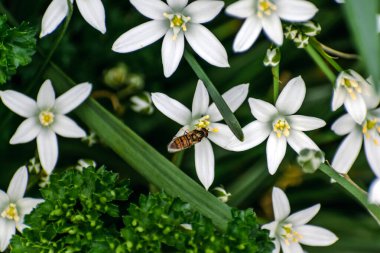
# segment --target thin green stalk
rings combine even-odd
[[[273,95],[274,103],[275,103],[278,97],[279,93],[279,81],[280,83],[279,76],[279,64],[275,65],[277,66],[271,68],[273,77]]]
[[[338,72],[342,72],[343,70],[343,68],[331,57],[325,52],[319,42],[313,37],[311,38],[311,42],[310,44],[312,45],[314,49],[316,49],[323,58]]]
[[[380,224],[380,207],[375,205],[369,204],[368,202],[368,198],[367,193],[354,183],[338,173],[332,168],[329,165],[323,164],[320,166],[320,170],[328,176],[333,179],[343,188],[348,192],[360,203],[365,207],[376,221]]]
[[[320,68],[321,69],[332,84],[335,84],[336,77],[329,67],[318,53],[310,44],[305,47],[305,49],[306,51],[314,61]]]
[[[226,123],[230,128],[233,133],[240,141],[244,141],[244,135],[242,131],[241,127],[238,121],[229,107],[212,82],[199,64],[193,56],[185,49],[184,56],[189,64],[200,80],[202,80],[216,106],[217,107]]]
[[[174,154],[171,160],[174,165],[178,167],[180,167],[182,162],[185,151],[184,149],[183,151],[177,152]]]

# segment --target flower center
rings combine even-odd
[[[268,16],[272,14],[272,12],[276,10],[277,9],[276,5],[271,2],[272,1],[266,0],[259,0],[258,5],[257,11],[257,15],[260,19],[261,18],[265,15]]]
[[[375,119],[367,119],[363,124],[362,128],[362,132],[365,136],[367,139],[371,139],[375,144],[375,145],[379,145],[379,142],[377,138],[374,137],[376,136],[371,136],[370,132],[372,131],[373,132],[374,130],[374,134],[380,135],[380,126],[378,126],[379,119],[377,118],[373,118]]]
[[[346,90],[353,100],[355,100],[357,97],[357,93],[362,93],[362,89],[360,85],[356,80],[347,78],[343,78],[341,81],[340,85],[342,85]]]
[[[293,230],[292,225],[293,224],[287,224],[282,226],[282,231],[283,233],[281,235],[284,240],[286,245],[290,245],[290,243],[295,243],[299,242],[300,238],[301,240],[303,236],[301,235],[297,232]]]
[[[46,127],[50,125],[54,122],[54,118],[55,116],[52,112],[48,111],[42,111],[39,115],[39,119],[41,124]]]
[[[173,36],[173,40],[176,40],[178,33],[182,31],[185,32],[187,31],[187,27],[186,26],[187,22],[189,22],[191,18],[183,15],[181,14],[171,14],[165,13],[163,14],[170,22],[170,28],[174,29],[173,30],[174,35]]]
[[[273,130],[276,134],[278,138],[282,137],[283,136],[288,137],[290,132],[289,133],[290,127],[290,126],[287,121],[283,119],[279,119],[273,126]]]
[[[210,129],[209,127],[210,123],[210,120],[209,122],[210,116],[208,115],[206,115],[197,120],[197,123],[194,124],[195,129],[201,130],[199,129],[205,129],[209,131],[216,132],[220,131],[219,130],[218,128],[214,128]]]
[[[18,222],[20,218],[18,214],[18,212],[15,204],[14,203],[10,203],[6,209],[1,213],[1,217],[6,218],[10,220],[15,220],[13,221]]]

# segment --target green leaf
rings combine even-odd
[[[346,17],[351,29],[356,44],[363,61],[369,73],[373,78],[377,91],[380,92],[380,45],[379,36],[377,32],[376,17],[378,13],[379,1],[377,0],[367,0],[363,1],[353,0],[347,0],[345,5]]]
[[[226,103],[223,98],[215,87],[212,82],[201,67],[194,57],[187,51],[185,51],[184,55],[189,64],[200,80],[202,80],[210,95],[215,104],[223,117],[223,118],[233,133],[240,141],[244,141],[244,135],[242,131],[241,127],[238,121],[231,110]]]
[[[231,219],[231,212],[229,207],[220,201],[189,177],[163,156],[114,116],[105,109],[93,99],[89,99],[79,108],[75,111],[82,121],[100,137],[104,143],[108,146],[133,168],[147,179],[151,183],[164,190],[171,195],[180,197],[184,201],[188,202],[196,209],[205,216],[210,218],[217,227],[221,229],[225,229],[229,220]],[[51,64],[51,67],[47,69],[46,76],[50,78],[58,91],[63,92],[76,84],[69,78],[55,65]]]
[[[5,14],[0,17],[0,84],[4,84],[11,76],[15,74],[18,67],[28,65],[31,61],[31,56],[35,53],[36,47],[36,40],[35,38],[36,30],[27,23],[24,22],[20,25],[16,27],[11,28],[7,23],[7,18]]]

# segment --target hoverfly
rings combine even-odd
[[[196,129],[185,133],[184,135],[173,138],[173,139],[168,145],[168,152],[172,153],[184,150],[185,149],[189,148],[194,145],[198,143],[204,138],[208,136],[208,130],[204,128],[199,128],[201,129]]]

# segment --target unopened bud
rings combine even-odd
[[[294,38],[295,45],[296,43],[297,48],[305,48],[309,43],[309,37],[300,33],[299,33],[295,39]]]
[[[303,149],[299,154],[298,158],[297,159],[298,164],[302,167],[302,170],[306,173],[313,173],[319,168],[321,164],[325,162],[325,159],[324,154],[322,151],[318,150],[307,149]]]
[[[81,172],[83,172],[83,169],[86,169],[88,167],[94,167],[95,169],[96,165],[96,162],[94,160],[88,159],[80,159],[79,161],[78,159],[77,166],[76,164],[75,169]]]
[[[126,85],[128,73],[128,66],[123,63],[119,63],[114,67],[109,69],[104,72],[104,83],[108,86],[112,88],[116,88],[116,89],[122,86]]]
[[[291,25],[287,25],[285,28],[285,30],[284,35],[286,39],[289,39],[294,40],[296,37],[298,33],[298,32],[297,28]]]
[[[267,49],[267,52],[263,62],[265,66],[267,66],[274,67],[278,65],[281,59],[281,53],[279,48],[277,47],[270,49]]]
[[[229,198],[231,195],[231,193],[229,193],[222,187],[214,187],[216,188],[212,189],[212,193],[221,201],[225,203],[228,202]]]
[[[320,24],[314,21],[309,21],[307,22],[302,24],[302,28],[301,28],[304,35],[310,36],[312,37],[317,35],[321,32],[321,28]]]
[[[131,109],[136,112],[144,114],[149,115],[153,113],[154,109],[152,105],[152,101],[149,93],[147,92],[143,92],[139,94],[131,97],[130,99],[131,105]]]

